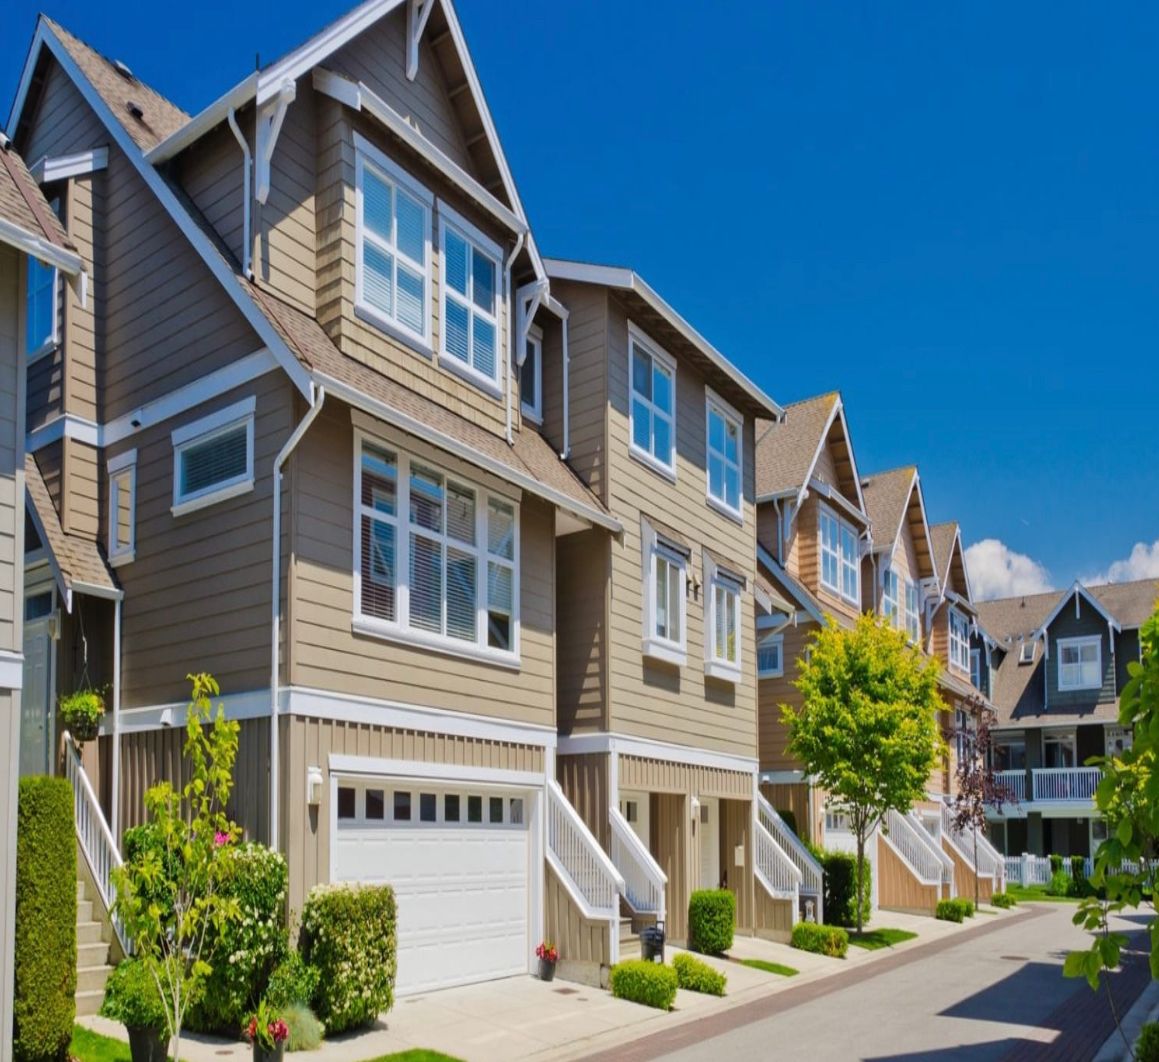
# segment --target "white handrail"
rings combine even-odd
[[[79,842],[104,906],[109,915],[118,937],[126,953],[130,951],[124,930],[114,911],[116,894],[112,879],[112,872],[122,865],[122,859],[90,782],[85,771],[76,745],[69,732],[64,731],[66,777],[73,788],[75,825]]]
[[[942,867],[942,884],[949,887],[951,896],[956,895],[956,882],[955,865],[951,856],[946,852],[942,846],[940,838],[933,837],[916,812],[911,809],[907,818],[916,826],[921,840],[938,860]],[[940,819],[938,823],[940,830]]]
[[[931,846],[926,829],[892,808],[887,814],[885,836],[887,840],[920,882],[925,885],[941,886],[943,880],[943,863]]]
[[[586,918],[594,919],[619,917],[619,897],[624,888],[624,881],[585,823],[571,804],[556,781],[548,779],[548,859]]]
[[[1096,788],[1102,776],[1101,768],[1093,767],[1077,767],[1073,768],[1036,768],[1032,770],[1033,801],[1046,801],[1089,802],[1093,801]]]
[[[754,823],[754,861],[758,879],[771,897],[779,899],[789,898],[794,900],[794,911],[802,882],[802,874],[772,834],[757,819]]]
[[[793,831],[788,826],[765,797],[758,793],[756,803],[758,815],[757,821],[774,839],[800,873],[800,888],[803,892],[817,895],[819,905],[823,889],[823,870],[821,866]],[[818,911],[818,920],[822,918],[819,906]]]
[[[1013,802],[1026,803],[1026,771],[1023,769],[996,771],[993,778],[1006,790]]]
[[[999,868],[1000,860],[981,832],[977,835],[977,853],[975,866],[975,839],[972,831],[955,829],[953,810],[943,802],[941,809],[943,835],[948,838],[971,869],[978,875],[996,881],[1000,876]]]
[[[616,868],[622,874],[625,886],[623,895],[629,906],[638,914],[654,914],[659,922],[666,919],[666,892],[667,876],[619,810],[614,806],[609,808],[609,822],[611,830],[611,858]]]

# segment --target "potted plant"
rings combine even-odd
[[[97,737],[101,720],[105,712],[105,703],[101,692],[91,688],[84,688],[60,699],[60,711],[65,727],[79,745]]]
[[[550,941],[545,940],[537,946],[536,953],[539,961],[538,966],[538,975],[540,979],[549,982],[553,980],[558,959],[558,951]]]
[[[119,964],[109,977],[100,1011],[101,1016],[124,1024],[128,1034],[132,1062],[167,1062],[169,1037],[164,1006],[157,985],[143,963],[130,959]]]
[[[250,1019],[245,1031],[246,1038],[253,1046],[253,1062],[282,1062],[289,1033],[286,1023],[263,999],[259,1004],[257,1011]]]

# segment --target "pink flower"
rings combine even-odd
[[[228,834],[224,832],[218,831],[215,835],[214,841],[215,847],[222,847],[230,843],[230,838]]]
[[[288,1028],[285,1022],[279,1018],[269,1023],[268,1028],[269,1035],[276,1045],[288,1039]]]

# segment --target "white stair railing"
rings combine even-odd
[[[940,886],[943,881],[943,863],[932,846],[932,840],[923,826],[909,817],[891,809],[886,816],[884,837],[894,850],[915,876],[923,885]]]
[[[548,780],[548,859],[586,917],[595,919],[618,914],[619,896],[623,888],[623,880],[597,841],[556,782]]]
[[[975,839],[972,830],[955,829],[953,810],[944,802],[941,807],[942,834],[949,839],[970,868],[979,876],[987,877],[996,882],[1000,877],[1000,860],[981,832],[977,835],[977,852],[975,865]]]
[[[788,899],[792,901],[794,913],[799,905],[799,892],[803,876],[773,836],[759,821],[754,821],[754,860],[757,879],[773,899]]]
[[[769,834],[799,872],[800,880],[799,888],[802,893],[816,898],[816,917],[819,922],[823,920],[822,904],[823,884],[823,871],[821,866],[793,831],[788,826],[764,796],[758,794],[756,800],[757,824]]]
[[[122,947],[126,953],[130,951],[124,930],[114,911],[116,893],[112,878],[113,871],[122,865],[122,859],[83,765],[78,748],[69,733],[64,731],[65,757],[65,774],[73,789],[75,826],[81,849],[91,872],[102,902],[109,915]]]
[[[942,868],[941,884],[948,887],[951,897],[956,895],[956,880],[955,865],[952,858],[943,848],[940,838],[936,839],[924,825],[921,819],[915,811],[911,810],[907,818],[916,826],[922,841],[939,861]],[[940,831],[940,819],[937,825]]]
[[[667,876],[617,807],[609,807],[609,816],[612,862],[624,881],[624,899],[636,914],[651,915],[661,922],[666,920],[666,892]]]

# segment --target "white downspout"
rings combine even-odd
[[[112,741],[111,816],[110,827],[114,843],[119,849],[120,841],[118,832],[119,824],[120,786],[120,763],[121,757],[119,727],[119,719],[121,707],[121,687],[122,599],[117,599],[114,604],[112,711],[112,722],[111,731]]]
[[[309,409],[279,452],[273,464],[273,483],[271,635],[269,782],[269,847],[279,851],[278,832],[278,736],[280,604],[281,485],[281,468],[321,410],[325,399],[325,388],[317,387]]]
[[[249,279],[253,278],[251,255],[252,244],[251,221],[251,186],[252,158],[249,146],[236,121],[236,110],[232,107],[228,113],[228,123],[243,153],[243,232],[242,265],[243,274]]]
[[[517,329],[513,327],[512,312],[511,272],[514,262],[523,248],[527,232],[520,232],[515,245],[504,266],[504,279],[507,314],[507,327],[509,354],[504,367],[504,397],[506,428],[506,440],[509,445],[513,445],[513,431],[511,401],[511,386],[512,364],[515,354],[515,342]]]
[[[563,377],[562,388],[563,414],[563,449],[562,458],[567,461],[570,457],[570,423],[569,390],[569,322],[570,313],[565,307],[561,320]]]

